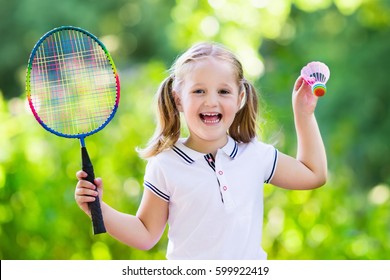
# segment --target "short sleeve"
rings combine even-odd
[[[269,183],[274,175],[277,164],[278,156],[278,150],[273,146],[269,144],[266,144],[256,139],[255,139],[251,141],[253,142],[251,143],[255,145],[255,157],[256,157],[255,161],[259,161],[260,159],[260,165],[263,171],[264,177],[263,179],[265,183]]]
[[[145,174],[144,179],[144,187],[145,187],[151,191],[156,195],[165,201],[169,202],[170,198],[169,192],[168,191],[166,187],[166,181],[163,170],[161,168],[158,163],[158,162],[157,158],[150,158],[146,166]]]
[[[264,173],[266,174],[265,183],[269,183],[272,179],[274,175],[277,163],[278,157],[278,150],[275,148],[269,145],[270,147],[269,153],[270,155],[269,161],[270,159],[268,166],[267,164],[268,170]]]

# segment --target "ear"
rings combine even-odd
[[[174,90],[173,89],[172,93],[174,100],[176,106],[179,111],[179,112],[183,112],[182,104],[180,94],[178,93]]]
[[[244,106],[246,102],[246,98],[245,89],[244,89],[239,93],[238,98],[238,109],[237,111],[241,110]]]

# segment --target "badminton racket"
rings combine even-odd
[[[29,58],[26,76],[26,92],[29,105],[36,120],[48,131],[58,136],[69,138],[79,138],[81,146],[82,168],[88,175],[85,179],[94,184],[95,177],[93,167],[86,148],[85,138],[103,129],[112,119],[117,111],[120,95],[120,86],[118,74],[111,56],[104,45],[98,38],[87,31],[77,27],[69,26],[62,26],[49,31],[40,38],[34,47]],[[89,203],[91,214],[94,234],[104,233],[106,231],[100,206],[99,197],[93,202]]]

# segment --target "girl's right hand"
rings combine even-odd
[[[89,208],[88,203],[95,201],[97,195],[99,195],[100,202],[102,200],[103,184],[101,178],[96,178],[94,182],[95,182],[96,186],[88,181],[84,180],[87,176],[87,173],[81,170],[76,173],[78,181],[75,191],[75,200],[78,205],[87,215],[91,217],[91,213]],[[94,189],[97,187],[97,190]]]

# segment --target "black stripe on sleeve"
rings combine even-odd
[[[275,153],[273,165],[270,175],[266,181],[265,182],[265,183],[269,183],[269,182],[273,176],[275,171],[277,160],[278,156],[278,152],[276,148],[275,151]]]
[[[144,186],[151,190],[151,191],[164,200],[168,202],[169,202],[170,198],[171,197],[167,195],[161,191],[156,187],[154,185],[147,181],[144,181]]]

